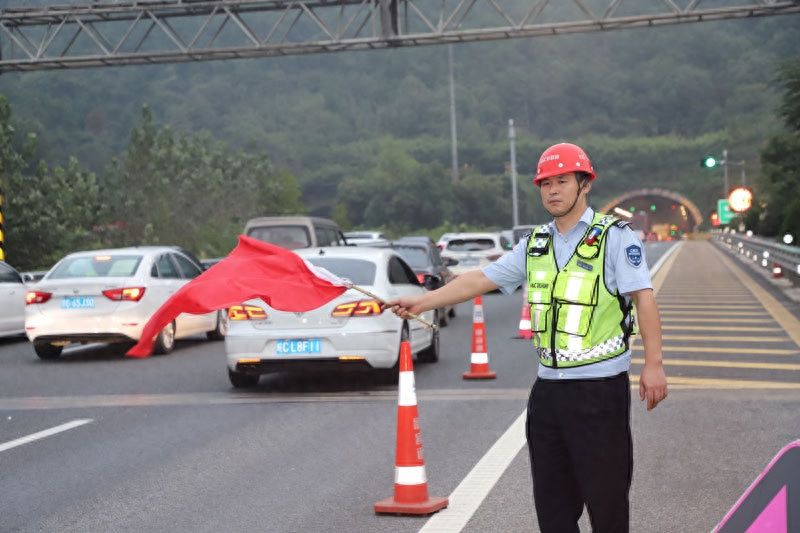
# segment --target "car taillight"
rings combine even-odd
[[[228,310],[228,318],[235,321],[252,320],[265,320],[268,316],[264,309],[257,306],[242,304],[244,305],[237,305],[231,306]]]
[[[488,256],[489,261],[495,261],[502,257],[502,254],[494,254],[496,255],[492,255]]]
[[[26,305],[41,304],[47,302],[52,297],[52,293],[40,291],[28,291],[26,294]]]
[[[361,300],[338,305],[332,312],[332,316],[336,317],[369,316],[379,315],[384,311],[382,311],[380,302],[373,300]]]
[[[419,283],[424,285],[425,281],[425,274],[421,273],[417,273],[416,276],[419,282]]]
[[[120,288],[110,289],[102,291],[103,295],[114,301],[129,301],[138,302],[143,296],[145,292],[145,287],[128,287],[126,288]]]

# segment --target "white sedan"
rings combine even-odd
[[[26,287],[21,276],[13,267],[0,260],[0,336],[17,335],[24,333],[25,297],[26,291]]]
[[[202,272],[201,266],[188,254],[174,247],[162,246],[158,247],[136,247],[73,253],[62,259],[36,284],[30,287],[26,295],[25,330],[38,356],[43,359],[57,359],[61,354],[63,347],[71,343],[132,343],[139,340],[144,325],[156,310],[179,288]],[[176,338],[205,333],[211,340],[224,338],[228,320],[223,312],[213,312],[202,315],[181,314],[157,335],[154,349],[155,353],[167,353],[172,350]]]
[[[457,260],[458,264],[449,268],[456,275],[469,271],[479,269],[500,258],[504,253],[512,248],[511,243],[499,233],[490,233],[466,233],[452,234],[441,253],[443,258]]]
[[[439,356],[439,334],[415,320],[404,321],[389,311],[381,312],[380,303],[352,289],[317,310],[301,313],[276,311],[257,298],[228,309],[229,329],[225,341],[229,379],[234,387],[247,387],[257,385],[260,374],[308,368],[325,368],[358,367],[366,369],[384,369],[393,374],[397,372],[400,341],[407,338],[420,362],[436,362]],[[385,300],[425,293],[413,270],[391,249],[375,248],[332,247],[297,250],[296,253],[313,264],[349,280]],[[422,313],[428,321],[433,321],[433,311]]]

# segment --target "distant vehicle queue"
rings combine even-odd
[[[47,360],[58,359],[69,344],[108,343],[126,349],[137,342],[148,319],[174,292],[223,258],[199,260],[191,252],[175,246],[137,246],[125,248],[84,251],[68,254],[46,272],[21,274],[4,262],[0,262],[0,336],[26,334],[39,358]],[[223,310],[202,315],[182,314],[158,333],[154,345],[154,354],[170,353],[177,339],[203,334],[210,340],[224,340],[229,380],[234,388],[255,386],[262,374],[280,371],[301,371],[311,368],[332,369],[365,368],[397,379],[400,341],[409,340],[418,362],[437,362],[440,352],[438,331],[382,311],[380,303],[351,290],[323,307],[307,313],[280,312],[260,300],[250,300]],[[336,223],[328,219],[304,216],[258,217],[247,222],[244,234],[294,251],[309,262],[368,289],[382,299],[391,299],[436,289],[453,280],[459,273],[484,267],[513,246],[502,233],[447,233],[437,243],[427,236],[409,235],[392,241],[381,231],[358,231],[343,233]],[[427,312],[423,318],[445,327],[455,315],[454,306]]]

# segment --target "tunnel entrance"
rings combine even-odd
[[[602,207],[601,212],[613,214],[630,221],[634,229],[642,232],[642,236],[648,240],[673,240],[681,238],[685,234],[695,232],[703,220],[702,214],[695,204],[685,196],[675,192],[658,188],[648,188],[631,191],[616,197]]]

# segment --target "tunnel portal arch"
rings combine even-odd
[[[685,196],[679,193],[665,189],[657,188],[643,188],[627,192],[614,198],[604,205],[600,211],[606,213],[611,213],[614,208],[634,198],[652,196],[664,198],[677,202],[686,207],[689,211],[693,220],[692,228],[695,232],[703,221],[703,215],[695,203]]]

